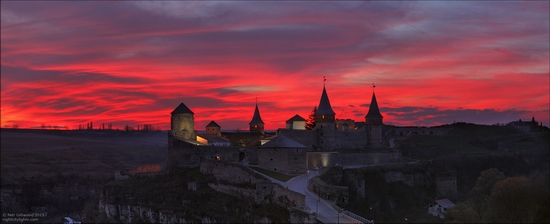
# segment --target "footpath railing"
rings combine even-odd
[[[374,224],[374,220],[369,220],[356,214],[349,211],[345,210],[341,208],[335,204],[332,204],[333,208],[338,211],[342,211],[341,213],[345,218],[354,223],[361,223],[370,224]]]
[[[374,220],[369,220],[353,213],[348,211],[344,211],[344,214],[353,218],[362,222],[362,223],[369,224],[374,224]]]
[[[328,219],[321,215],[317,213],[313,213],[315,214],[315,218],[322,223],[326,223],[329,224],[334,222],[329,220]]]

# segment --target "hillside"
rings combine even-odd
[[[62,217],[72,213],[79,213],[87,207],[97,207],[99,193],[104,185],[113,180],[115,171],[129,168],[144,164],[159,164],[163,162],[166,156],[166,132],[100,132],[33,130],[1,129],[1,171],[2,211],[11,213],[28,212],[29,208],[45,208],[48,212],[48,216],[42,222],[58,222],[63,221]]]

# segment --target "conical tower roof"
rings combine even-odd
[[[369,110],[365,118],[381,118],[383,117],[380,112],[379,109],[375,95],[374,91],[373,93]]]
[[[323,87],[323,90],[319,105],[317,109],[316,114],[333,115],[335,115],[335,113],[332,108],[327,94],[326,89],[327,88]]]
[[[187,113],[194,114],[184,103],[180,103],[180,105],[170,113],[173,114],[178,114]]]
[[[250,123],[248,124],[251,125],[260,124],[264,124],[264,122],[262,121],[258,107],[257,103],[256,105],[253,117]]]
[[[222,127],[220,126],[216,123],[216,122],[212,120],[208,125],[205,126],[208,127]]]

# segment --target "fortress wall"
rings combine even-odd
[[[305,203],[306,198],[305,195],[288,189],[284,187],[279,184],[272,184],[274,185],[273,190],[275,197],[280,203],[285,204],[294,205],[292,206],[286,206],[289,207],[303,207],[303,209],[306,205],[306,201]]]
[[[385,152],[372,152],[350,153],[340,153],[339,156],[341,158],[337,159],[343,164],[340,164],[344,166],[363,165],[375,165],[393,163],[398,163],[402,162],[402,156],[400,152],[389,152],[383,151]]]
[[[262,204],[265,203],[275,203],[279,205],[287,207],[287,208],[292,207],[305,207],[305,195],[298,193],[283,187],[281,185],[269,182],[260,183],[256,184],[256,203]]]
[[[305,130],[285,129],[277,129],[278,135],[284,135],[300,143],[309,148],[316,144],[317,139],[316,138],[316,131],[312,130]]]
[[[258,148],[258,162],[259,166],[269,170],[280,172],[284,172],[288,171],[287,154],[288,150],[285,148]]]
[[[258,156],[259,150],[256,146],[256,148],[246,148],[246,150],[244,151],[246,159],[247,162],[252,165],[257,165],[258,163]]]
[[[336,148],[365,148],[367,145],[367,133],[363,130],[340,130],[335,132],[335,144]]]
[[[304,174],[307,172],[306,165],[307,152],[308,148],[289,148],[286,160],[287,162],[287,173],[290,174]]]
[[[206,160],[206,161],[201,162],[200,169],[201,173],[213,175],[217,179],[228,181],[228,182],[238,184],[254,184],[262,182],[269,181],[260,175],[255,173],[251,170],[243,165],[233,163],[229,163],[221,161]]]
[[[444,198],[448,198],[452,200],[455,200],[457,196],[457,182],[456,173],[450,172],[446,172],[448,173],[438,173],[436,176],[436,195],[439,197]]]
[[[349,199],[349,188],[345,186],[341,186],[331,185],[323,181],[319,177],[315,177],[310,179],[308,183],[308,190],[314,192],[322,198],[328,200],[333,200],[339,203],[347,203]]]
[[[307,169],[310,170],[316,168],[327,167],[331,167],[340,162],[338,156],[338,152],[307,152],[307,163],[306,161]]]
[[[301,174],[306,173],[306,168],[305,164],[307,151],[307,148],[257,148],[258,156],[258,164],[262,167],[271,170],[284,173],[291,174]]]
[[[161,170],[166,171],[170,169],[179,167],[182,168],[192,168],[200,166],[201,161],[208,160],[216,160],[218,156],[221,161],[225,161],[232,162],[239,161],[239,154],[243,149],[246,155],[246,150],[236,146],[198,146],[176,139],[171,136],[169,136],[168,156],[165,162],[162,166]]]
[[[250,200],[254,200],[255,199],[256,191],[255,189],[246,188],[228,185],[218,184],[209,183],[208,186],[217,191],[220,192],[238,197]]]

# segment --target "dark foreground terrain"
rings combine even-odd
[[[24,130],[1,129],[1,187],[2,213],[10,214],[40,212],[47,211],[47,216],[39,218],[38,222],[63,222],[65,216],[70,216],[79,220],[86,220],[98,212],[96,211],[101,190],[106,184],[114,180],[114,172],[145,164],[159,164],[163,162],[166,156],[166,132],[156,131],[151,132],[93,131]]]

